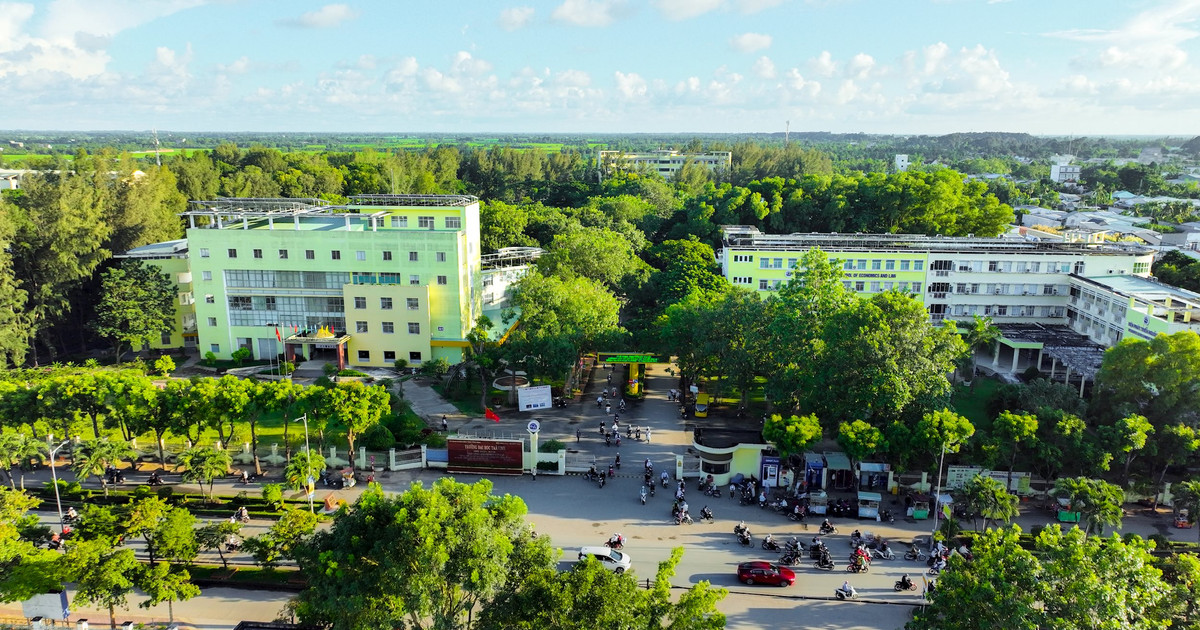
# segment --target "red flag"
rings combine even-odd
[[[500,422],[500,417],[490,408],[485,408],[485,418],[492,420],[495,422]]]
[[[277,338],[282,343],[282,339],[280,331],[278,327],[277,328],[276,326],[275,331]]]
[[[293,334],[298,334],[298,325],[293,324]]]

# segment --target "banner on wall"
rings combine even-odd
[[[548,409],[552,407],[552,399],[551,386],[546,385],[542,386],[526,387],[517,389],[518,399],[518,406],[521,411],[528,411],[544,409]]]

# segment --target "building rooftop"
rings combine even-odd
[[[722,226],[725,247],[773,251],[791,251],[813,248],[841,251],[873,251],[884,250],[926,252],[1075,253],[1104,254],[1149,254],[1154,250],[1141,246],[1125,243],[1046,242],[1009,238],[948,237],[907,234],[855,234],[821,233],[763,234],[755,226]]]
[[[1086,378],[1093,379],[1100,368],[1106,348],[1066,326],[1046,325],[1033,323],[1019,324],[997,324],[1004,339],[1017,343],[1040,343],[1044,352],[1076,373],[1082,373]]]
[[[186,256],[188,249],[188,243],[187,239],[174,240],[146,245],[131,249],[124,253],[115,255],[115,257],[122,258],[165,258],[182,257]]]
[[[1175,302],[1181,301],[1190,303],[1200,309],[1200,294],[1142,277],[1129,275],[1107,275],[1085,278],[1089,282],[1106,287],[1120,294],[1164,305],[1168,297]]]

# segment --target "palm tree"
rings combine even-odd
[[[970,350],[971,379],[973,387],[977,370],[976,352],[990,349],[1002,335],[990,316],[973,315],[973,326],[968,330],[965,340]]]
[[[44,446],[39,442],[22,433],[0,434],[0,463],[3,467],[9,479],[10,487],[15,489],[14,476],[12,470],[14,465],[21,470],[21,489],[24,490],[24,472],[31,469],[34,461],[41,463],[45,461]]]
[[[182,476],[185,481],[193,481],[202,485],[207,483],[209,500],[213,500],[213,483],[216,478],[225,475],[229,472],[232,461],[230,454],[224,450],[220,450],[210,447],[195,447],[180,454],[177,465],[186,469]]]
[[[293,455],[284,472],[284,476],[289,489],[298,490],[305,487],[309,476],[315,479],[326,466],[325,458],[315,451],[301,450]]]
[[[965,499],[973,512],[984,518],[984,530],[988,529],[993,522],[1010,521],[1018,515],[1018,508],[1019,498],[1009,493],[1000,481],[981,475],[976,475],[964,486],[963,493]],[[974,517],[972,517],[973,524],[974,528]]]
[[[126,458],[130,458],[136,455],[135,450],[123,441],[110,441],[106,438],[102,439],[87,440],[78,444],[73,451],[72,466],[77,478],[81,483],[93,476],[99,476],[106,498],[108,495],[108,481],[106,473],[107,468]]]

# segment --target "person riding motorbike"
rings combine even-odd
[[[69,507],[66,512],[65,516],[65,520],[69,522],[76,520],[78,518],[78,514],[74,507]]]
[[[762,548],[769,550],[778,550],[779,546],[774,540],[772,534],[768,533],[763,539],[762,544]]]
[[[624,540],[623,536],[619,533],[614,533],[610,538],[608,542],[608,546],[612,548],[620,548],[624,546]]]
[[[904,574],[899,582],[900,586],[905,590],[911,590],[915,586],[914,584],[907,574]]]
[[[713,519],[713,515],[712,511],[707,507],[709,506],[704,506],[700,513],[701,519],[706,519],[712,521]]]

